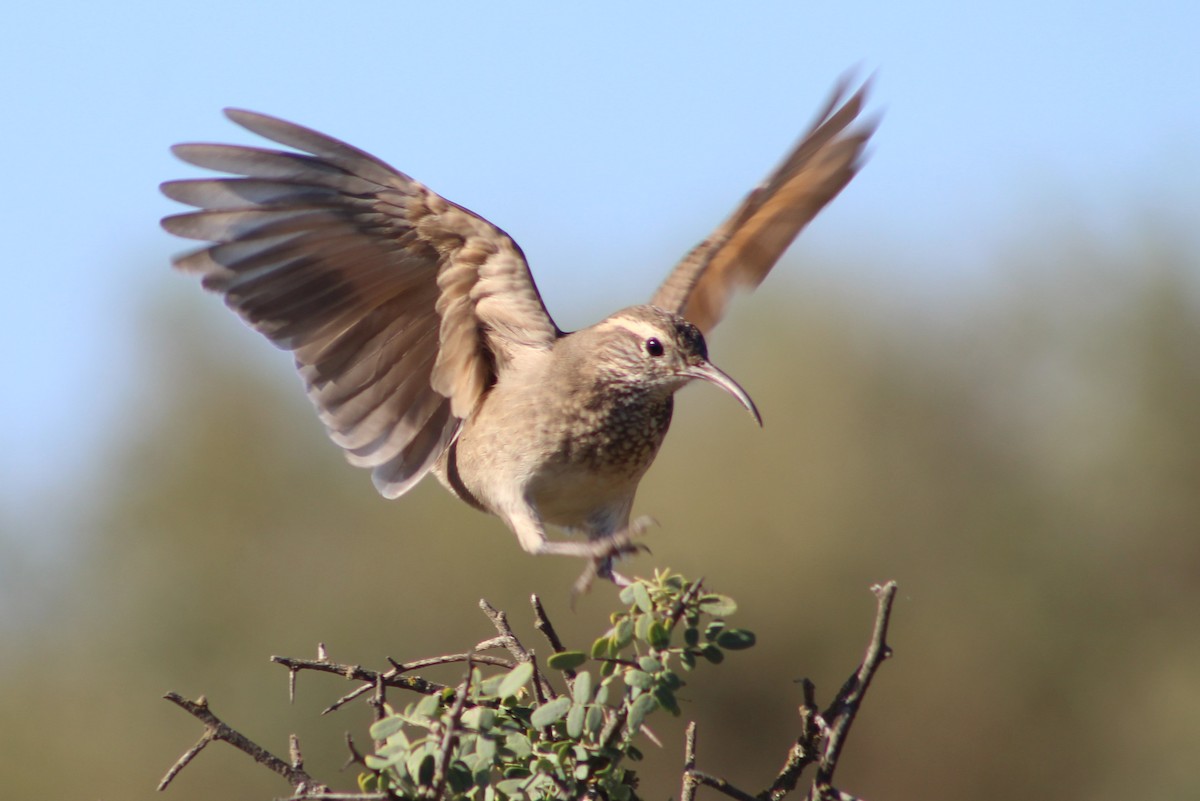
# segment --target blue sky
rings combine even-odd
[[[615,307],[642,300],[679,255],[707,232],[786,150],[842,71],[877,72],[873,105],[885,113],[867,170],[803,237],[788,263],[823,257],[887,264],[887,272],[852,277],[921,296],[975,281],[1028,221],[1055,217],[1117,238],[1147,218],[1196,238],[1200,198],[1200,7],[1192,2],[948,2],[498,4],[215,2],[20,3],[6,10],[0,60],[8,289],[0,303],[7,381],[0,402],[6,429],[0,449],[0,520],[31,525],[34,500],[70,497],[96,471],[146,368],[137,319],[156,296],[190,297],[214,316],[228,313],[167,267],[169,255],[186,247],[159,230],[156,220],[176,209],[156,192],[159,181],[196,174],[168,156],[168,145],[182,140],[253,141],[218,113],[223,106],[241,106],[293,119],[363,147],[500,225],[520,241],[560,326],[578,328]]]

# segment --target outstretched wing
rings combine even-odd
[[[846,100],[847,81],[841,81],[816,121],[774,172],[745,198],[740,207],[674,268],[652,298],[651,304],[681,314],[707,333],[719,322],[735,289],[757,287],[805,225],[850,182],[861,166],[864,147],[874,129],[874,122],[848,129],[862,111],[868,86],[864,86]]]
[[[213,243],[174,260],[177,269],[201,275],[204,288],[222,294],[227,305],[279,347],[292,351],[309,396],[331,436],[355,465],[373,468],[374,483],[386,497],[399,497],[432,467],[465,417],[513,357],[525,348],[548,348],[560,334],[544,307],[519,246],[500,229],[364,152],[301,126],[247,111],[226,110],[233,122],[300,153],[230,145],[184,144],[172,149],[181,159],[198,166],[241,176],[164,182],[163,194],[201,210],[165,218],[161,224],[172,234]]]

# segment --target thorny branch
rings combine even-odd
[[[807,797],[808,801],[858,801],[855,796],[837,790],[833,785],[833,776],[850,730],[872,679],[881,664],[893,654],[886,640],[893,605],[898,586],[895,581],[871,587],[877,599],[877,610],[873,633],[860,666],[846,682],[823,714],[818,714],[813,683],[805,678],[802,683],[804,701],[799,710],[801,730],[782,768],[769,788],[753,796],[721,779],[696,770],[696,734],[694,722],[689,725],[686,738],[681,801],[693,801],[697,787],[703,784],[740,801],[779,801],[795,789],[801,772],[810,764],[816,763],[817,771]]]
[[[206,699],[202,696],[196,701],[190,701],[171,691],[163,697],[190,713],[205,725],[205,730],[199,741],[184,753],[168,771],[158,785],[158,790],[165,790],[180,772],[185,767],[213,740],[225,741],[252,757],[258,763],[277,773],[290,783],[298,796],[310,797],[314,793],[323,794],[328,792],[327,786],[315,780],[304,770],[298,742],[294,735],[290,739],[291,763],[285,761],[226,724],[209,709]]]
[[[895,581],[871,588],[878,600],[873,633],[862,662],[823,713],[818,713],[813,683],[802,679],[803,702],[799,709],[800,732],[773,784],[755,796],[696,768],[696,724],[688,724],[680,801],[693,801],[698,787],[706,786],[739,801],[780,801],[796,788],[801,773],[811,764],[818,766],[806,801],[859,801],[853,796],[833,787],[833,777],[851,728],[877,669],[892,653],[886,638],[897,587]],[[472,651],[399,664],[391,659],[392,669],[383,672],[331,661],[322,643],[315,660],[275,656],[271,659],[289,670],[289,688],[293,697],[296,675],[302,670],[332,673],[362,684],[326,709],[325,714],[372,690],[370,703],[377,707],[376,716],[382,713],[385,688],[392,687],[424,694],[444,693],[449,687],[404,673],[423,667],[460,662],[467,663],[466,679],[453,691],[455,702],[439,754],[439,787],[444,787],[445,771],[458,724],[467,703],[472,664],[488,664],[508,668],[527,660],[535,665],[535,687],[540,703],[556,693],[541,675],[533,652],[524,648],[507,623],[506,616],[483,600],[480,605],[495,627],[499,636],[478,643]],[[288,801],[386,801],[387,793],[335,792],[306,772],[296,736],[290,737],[288,762],[245,737],[211,712],[204,697],[190,701],[173,692],[163,696],[201,721],[206,729],[197,743],[186,751],[167,772],[157,788],[162,791],[212,740],[224,740],[287,780],[294,790]],[[532,597],[536,628],[546,637],[555,653],[565,650],[536,595]],[[625,726],[623,713],[610,720],[600,738],[607,743]],[[513,660],[481,654],[476,651],[500,647],[508,649]],[[350,764],[364,761],[347,734]],[[699,581],[688,592],[699,590]]]

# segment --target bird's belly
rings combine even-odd
[[[558,526],[580,529],[605,528],[608,523],[623,524],[633,499],[642,470],[634,478],[626,475],[566,466],[556,470],[551,470],[532,476],[527,488],[527,495],[545,522]]]

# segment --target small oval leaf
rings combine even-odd
[[[580,651],[563,651],[551,655],[547,661],[547,665],[551,668],[564,671],[574,669],[587,662],[587,655]]]
[[[737,610],[737,605],[735,601],[727,596],[714,593],[708,593],[703,596],[699,603],[701,611],[715,617],[726,617],[734,614]]]
[[[572,696],[575,703],[581,705],[590,703],[592,699],[592,692],[593,682],[591,674],[586,671],[580,671],[575,678],[572,689]]]
[[[630,732],[637,732],[640,728],[647,715],[657,707],[658,703],[652,694],[645,694],[635,699],[630,708],[627,718],[627,727]]]
[[[647,640],[653,649],[660,650],[664,650],[669,646],[671,630],[663,620],[654,620],[649,628]]]
[[[652,694],[660,706],[677,716],[681,713],[679,706],[674,694],[669,688],[664,685],[658,685],[654,689]]]
[[[651,625],[655,622],[651,615],[642,615],[637,618],[635,626],[635,634],[638,640],[645,642],[649,641]]]
[[[654,611],[654,606],[649,593],[645,584],[640,581],[630,585],[634,602],[642,612],[649,614]]]
[[[593,736],[599,734],[604,724],[604,711],[602,707],[598,706],[589,706],[587,710],[585,722],[585,729]]]
[[[543,728],[550,725],[559,720],[568,712],[572,703],[570,698],[566,696],[561,696],[536,708],[533,712],[530,719],[531,725],[535,728]]]
[[[512,669],[501,683],[497,691],[497,697],[504,698],[515,696],[533,675],[533,662],[523,662]]]
[[[630,668],[624,673],[624,680],[627,685],[645,690],[653,686],[654,682],[653,676],[641,670]]]
[[[744,629],[726,629],[718,634],[716,638],[716,644],[722,648],[729,650],[742,650],[752,647],[756,642],[756,638],[752,631]]]
[[[610,655],[616,656],[618,652],[632,642],[634,631],[634,625],[633,620],[627,617],[618,622],[614,632],[612,649]]]
[[[385,740],[392,735],[400,731],[404,727],[404,722],[402,718],[393,715],[384,718],[374,723],[369,730],[371,738],[375,740]]]
[[[586,712],[586,707],[579,705],[572,705],[568,713],[566,719],[566,729],[568,737],[574,740],[578,740],[581,736],[583,732]]]

